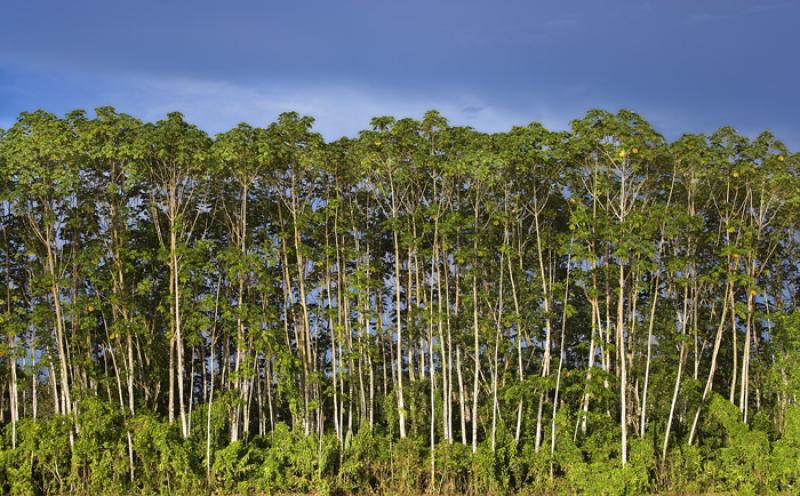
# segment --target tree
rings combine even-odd
[[[169,411],[171,420],[174,414],[173,377],[177,380],[178,406],[183,438],[189,437],[189,426],[186,410],[184,335],[182,331],[181,308],[181,295],[182,275],[180,262],[186,247],[191,243],[198,219],[204,208],[204,181],[208,171],[204,164],[208,159],[209,140],[205,133],[185,121],[180,113],[170,113],[165,120],[144,126],[136,144],[141,164],[140,174],[148,183],[151,220],[158,236],[160,246],[168,252],[169,279],[170,329],[170,394]],[[175,372],[171,371],[173,351],[177,357]]]

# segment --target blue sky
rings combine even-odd
[[[683,132],[709,132],[727,123],[750,135],[768,128],[796,149],[800,146],[800,0],[590,1],[310,0],[301,1],[209,0],[4,0],[0,8],[0,127],[10,127],[19,112],[41,108],[57,113],[109,104],[148,121],[176,109],[212,134],[244,121],[262,126],[284,111],[294,110],[317,117],[317,127],[328,139],[357,133],[374,115],[419,116],[428,108],[436,108],[453,122],[492,132],[537,120],[552,128],[563,128],[590,108],[629,108],[642,114],[671,139]]]

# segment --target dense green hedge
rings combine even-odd
[[[339,494],[417,494],[425,492],[448,494],[581,494],[636,495],[650,492],[752,494],[795,494],[800,486],[800,407],[787,410],[785,429],[781,438],[745,425],[738,418],[738,410],[722,397],[716,395],[709,405],[707,420],[702,424],[699,446],[678,445],[663,462],[655,457],[655,439],[632,440],[630,461],[624,469],[620,466],[615,446],[602,440],[616,435],[613,422],[577,446],[568,435],[562,436],[556,454],[515,446],[513,436],[501,435],[494,453],[485,442],[473,456],[469,448],[458,442],[436,445],[436,475],[431,479],[430,452],[424,438],[411,437],[397,441],[384,432],[364,429],[348,437],[341,450],[333,433],[320,438],[295,432],[280,422],[271,435],[215,447],[207,479],[204,436],[182,440],[179,429],[151,416],[124,418],[103,402],[90,399],[80,401],[82,412],[77,420],[80,432],[71,451],[67,420],[61,416],[40,421],[23,420],[18,427],[18,448],[11,450],[7,431],[0,452],[0,479],[3,493],[19,495],[48,494],[196,494],[207,491],[217,494],[288,493]],[[136,472],[132,481],[128,469],[127,431],[132,432]],[[198,410],[196,422],[203,423],[205,415]]]

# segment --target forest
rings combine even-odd
[[[0,494],[563,494],[642,494],[646,493],[797,494],[800,489],[800,157],[769,132],[748,136],[726,127],[669,141],[636,112],[592,110],[559,132],[534,123],[491,134],[451,124],[435,110],[420,119],[377,117],[355,137],[327,141],[313,129],[313,119],[289,111],[262,128],[243,124],[213,137],[175,112],[152,124],[103,106],[91,114],[78,109],[61,117],[41,110],[22,114],[0,138]]]

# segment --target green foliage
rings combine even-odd
[[[437,489],[445,494],[462,493],[469,487],[472,477],[472,458],[470,448],[458,442],[452,443],[442,443],[436,446],[436,459],[439,478]]]
[[[108,403],[91,398],[87,398],[79,402],[80,414],[80,435],[76,436],[72,450],[72,471],[78,487],[87,487],[92,493],[111,492],[122,492],[128,475],[128,465],[119,461],[127,459],[126,445],[120,434],[126,428],[122,415]]]
[[[183,493],[188,493],[199,490],[203,480],[199,458],[191,449],[191,444],[181,439],[180,434],[175,426],[171,427],[153,416],[140,415],[130,421],[133,447],[136,457],[138,474],[136,485],[147,491],[160,492],[165,490]]]
[[[381,459],[386,454],[382,452],[383,440],[376,438],[370,430],[362,429],[354,436],[348,438],[342,457],[342,462],[338,472],[337,486],[346,491],[355,493],[362,492],[369,492],[377,482],[374,478],[380,473]]]
[[[279,423],[272,434],[269,446],[264,454],[260,478],[262,488],[269,493],[278,492],[294,493],[321,492],[326,492],[330,486],[329,478],[335,458],[335,441],[328,436],[319,441],[312,436],[303,436],[291,431],[286,424]]]
[[[769,455],[770,445],[766,434],[750,428],[740,420],[740,413],[736,407],[719,395],[715,395],[710,403],[707,422],[704,428],[704,436],[712,435],[721,442],[717,450],[716,456],[710,457],[704,464],[704,470],[709,478],[713,480],[714,486],[720,490],[751,494],[757,494],[766,490],[769,467]]]
[[[794,406],[786,411],[782,436],[774,444],[768,461],[769,469],[770,486],[776,490],[788,493],[796,492],[800,486],[800,407]]]
[[[211,484],[216,488],[227,493],[247,493],[252,489],[252,485],[258,475],[258,465],[254,459],[252,448],[245,445],[238,440],[219,450],[215,451],[213,464],[211,470]]]

